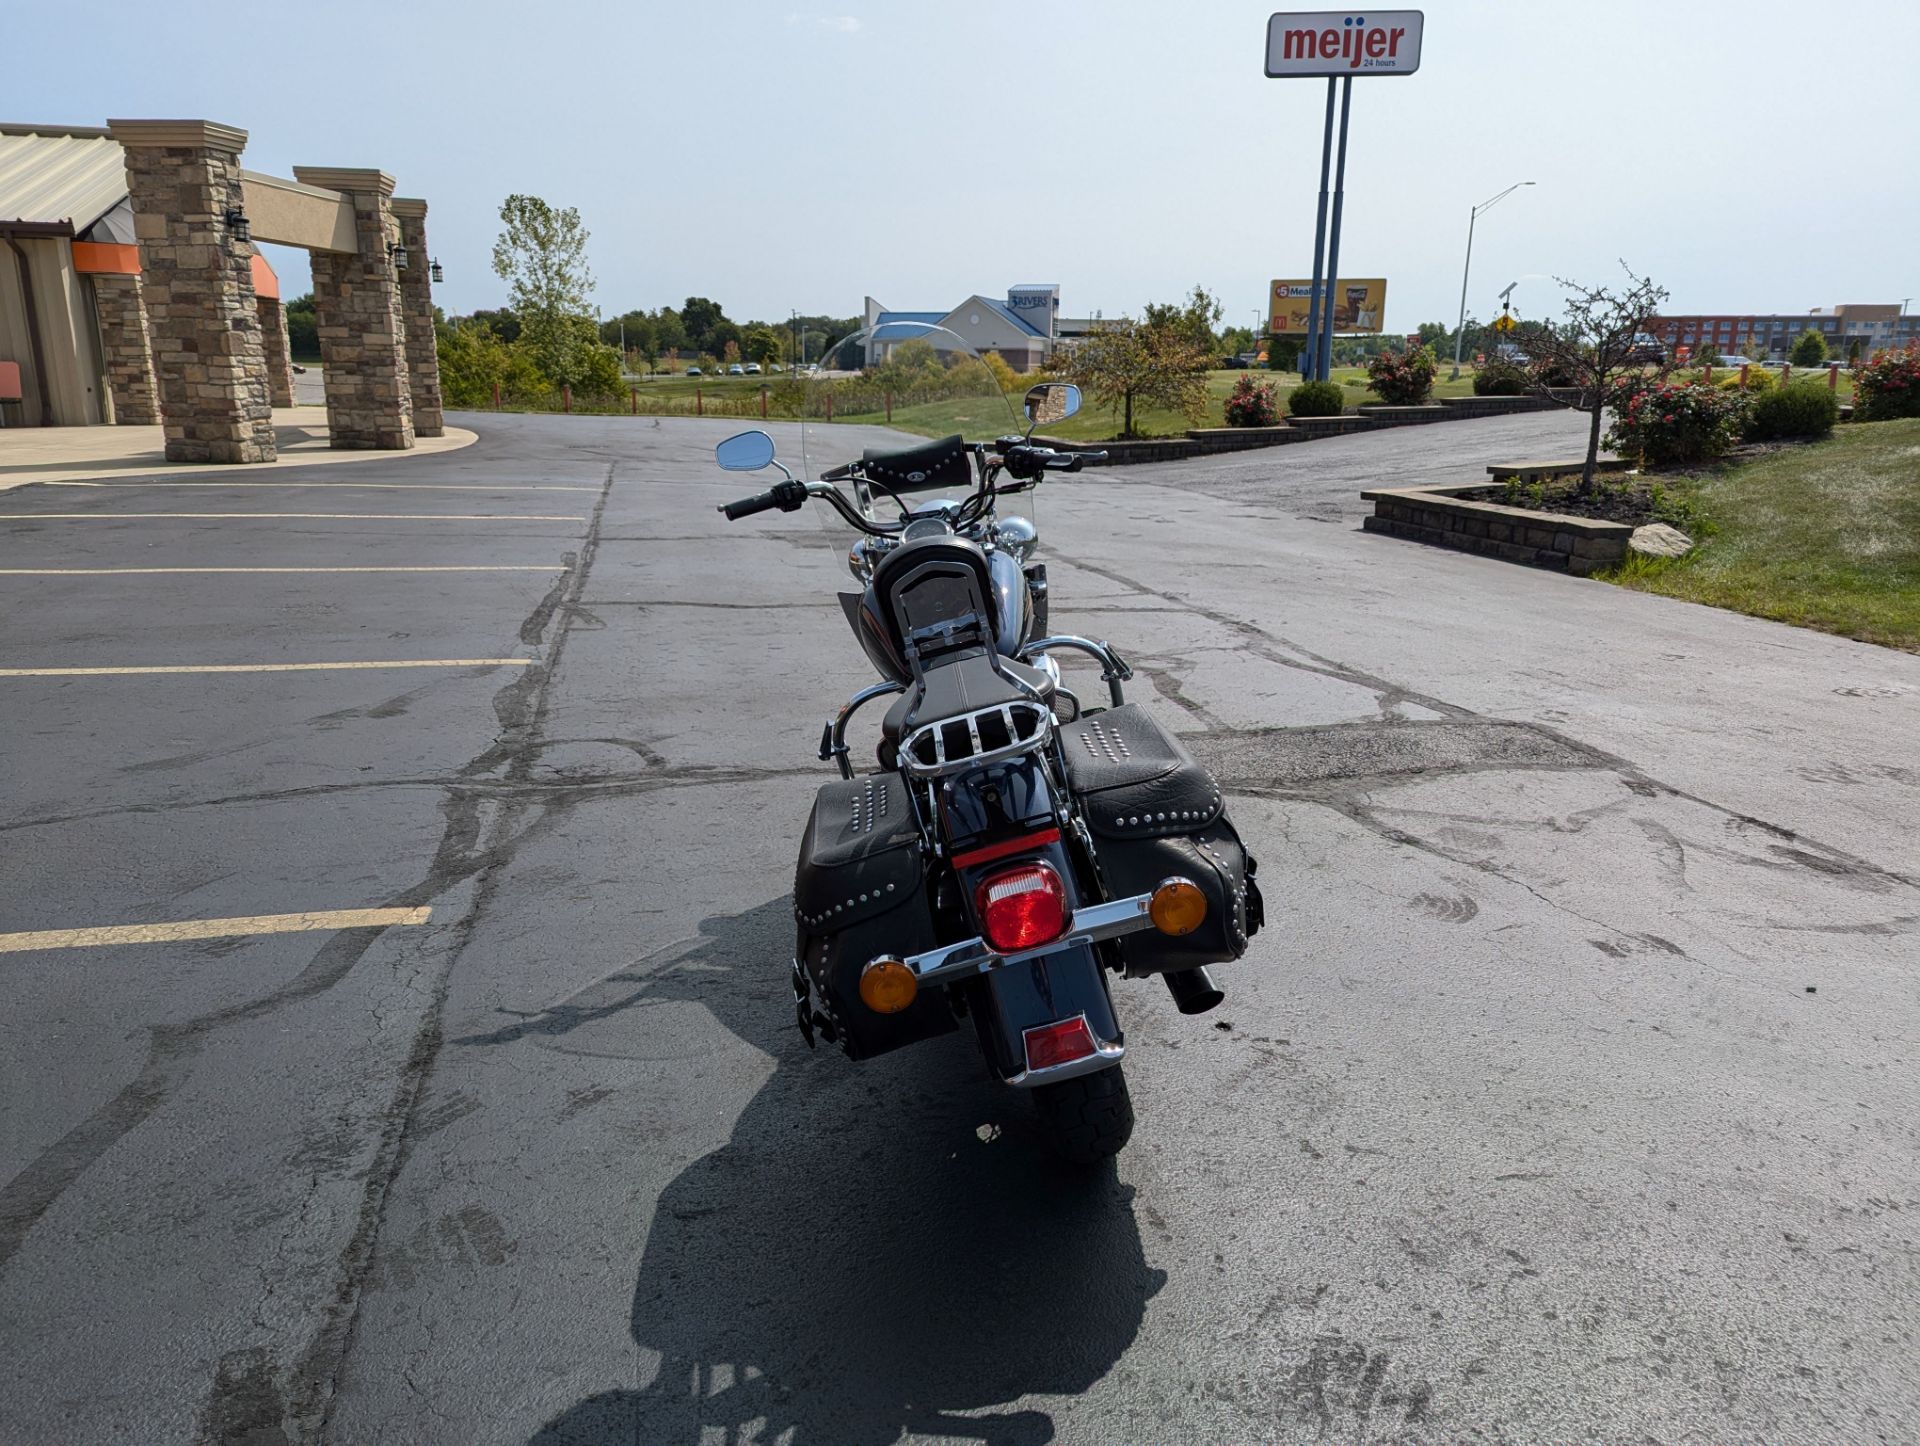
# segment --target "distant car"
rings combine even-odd
[[[1650,363],[1657,364],[1664,363],[1667,359],[1666,347],[1658,338],[1646,333],[1635,334],[1625,359],[1629,364]]]
[[[741,363],[735,363],[728,366],[727,373],[730,376],[745,376],[745,370]]]
[[[748,362],[745,367],[745,375],[762,375],[762,365],[756,362]]]
[[[1526,353],[1516,344],[1509,342],[1503,342],[1496,345],[1493,351],[1493,356],[1496,361],[1524,367],[1530,360]]]
[[[704,373],[698,365],[687,367],[685,375],[688,377],[701,377]]]

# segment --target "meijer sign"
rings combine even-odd
[[[1269,77],[1322,77],[1361,75],[1409,75],[1419,68],[1424,12],[1401,10],[1396,11],[1276,13],[1269,20],[1265,74]]]

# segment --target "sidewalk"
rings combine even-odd
[[[292,468],[394,457],[429,455],[460,449],[477,440],[473,431],[448,425],[442,438],[421,438],[409,452],[373,452],[330,448],[324,406],[299,406],[273,411],[279,457],[275,462],[260,464],[168,464],[164,458],[164,434],[162,426],[26,427],[0,429],[0,491],[36,483],[60,483],[162,474],[169,477],[221,472],[237,478],[264,478]]]

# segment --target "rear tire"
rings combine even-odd
[[[1052,1152],[1066,1163],[1088,1167],[1117,1155],[1130,1140],[1135,1116],[1121,1065],[1088,1075],[1037,1087],[1033,1092],[1037,1113]]]

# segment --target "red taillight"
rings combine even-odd
[[[998,953],[1009,954],[1037,947],[1060,937],[1068,928],[1069,916],[1065,888],[1058,874],[1044,862],[1028,862],[990,876],[978,886],[974,900],[984,939]]]
[[[1086,1058],[1096,1053],[1096,1046],[1084,1015],[1027,1030],[1023,1033],[1028,1070],[1037,1070]]]

